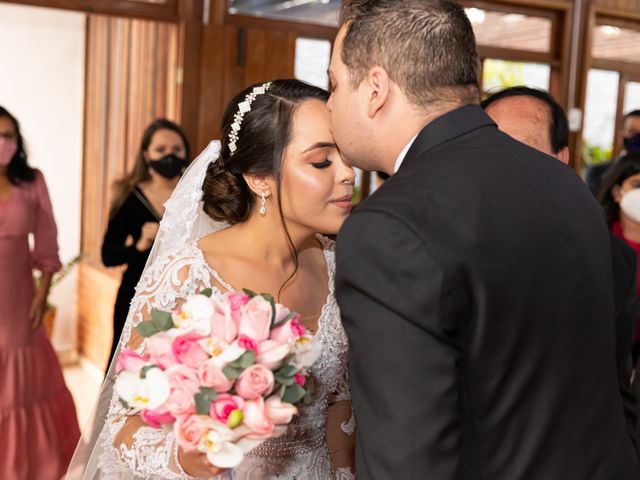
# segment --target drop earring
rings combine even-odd
[[[267,212],[266,205],[266,196],[264,192],[264,190],[261,194],[261,206],[259,210],[260,215],[264,217],[265,216]]]

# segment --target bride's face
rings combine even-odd
[[[324,102],[314,99],[310,99],[301,104],[293,115],[292,139],[284,152],[282,182],[282,206],[284,217],[289,225],[294,224],[310,231],[331,234],[336,233],[352,209],[352,198],[355,175],[353,169],[344,163],[335,145],[329,126],[329,110]]]

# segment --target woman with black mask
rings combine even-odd
[[[159,223],[164,212],[164,204],[169,198],[189,160],[189,146],[186,136],[179,126],[167,119],[158,119],[149,125],[144,132],[133,170],[126,177],[114,183],[114,196],[110,211],[108,227],[102,244],[102,259],[105,266],[127,265],[118,291],[114,309],[113,336],[112,348],[107,367],[111,362],[126,320],[129,306],[158,230]]]

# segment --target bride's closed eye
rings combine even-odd
[[[312,163],[312,166],[318,169],[325,169],[332,165],[332,161],[328,159],[326,159],[322,162],[318,163]]]

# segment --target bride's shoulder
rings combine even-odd
[[[172,274],[182,276],[196,267],[203,266],[202,254],[198,246],[197,239],[184,245],[175,247],[164,252],[156,258],[153,261],[147,268],[145,274],[150,279],[155,279]]]

